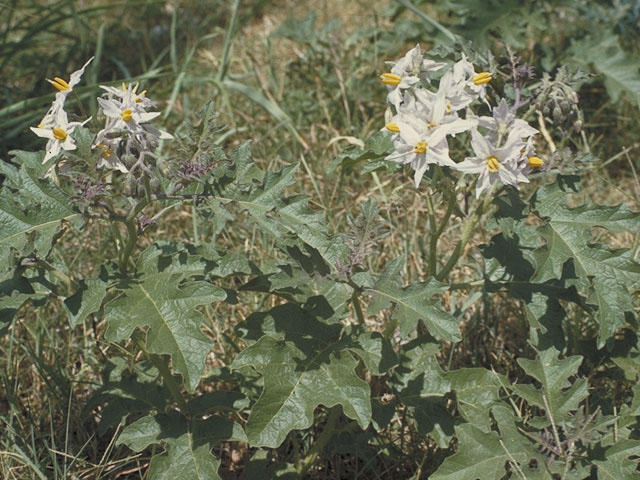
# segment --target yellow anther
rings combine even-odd
[[[436,127],[436,124],[432,122],[428,124],[427,127],[428,129],[432,129]]]
[[[121,88],[123,92],[127,91],[127,87],[125,83],[123,81],[121,84]]]
[[[147,90],[143,90],[136,98],[135,100],[136,102],[140,102],[142,101],[142,97],[146,94]]]
[[[541,167],[544,165],[544,161],[538,157],[536,156],[529,156],[528,159],[529,166],[537,168]]]
[[[452,108],[450,103],[447,103],[446,108],[447,113],[449,113],[450,112]]]
[[[95,148],[99,148],[106,149],[101,153],[102,157],[107,158],[111,156],[112,152],[112,151],[108,146],[108,145],[102,142],[98,143]]]
[[[121,117],[123,121],[128,122],[132,119],[132,111],[129,109],[127,109],[122,112]]]
[[[487,159],[487,165],[489,172],[494,173],[495,173],[499,170],[500,166],[500,164],[498,158],[494,156],[489,156]]]
[[[48,80],[57,90],[61,91],[65,91],[70,89],[70,87],[68,83],[63,79],[59,77],[55,77],[53,81],[52,80]]]
[[[427,150],[427,145],[425,142],[421,141],[420,141],[414,146],[413,152],[417,154],[422,154],[426,152]]]
[[[381,81],[385,84],[394,86],[400,84],[402,79],[399,75],[391,73],[383,73],[380,77]]]
[[[476,85],[480,85],[489,83],[492,79],[492,75],[488,72],[482,72],[475,75],[474,75],[473,79],[473,83]]]
[[[389,131],[395,133],[399,133],[400,130],[398,125],[395,123],[389,123],[385,125],[385,128]]]
[[[67,137],[68,135],[66,131],[61,128],[58,127],[54,127],[52,131],[53,135],[54,138],[59,141],[64,141]]]

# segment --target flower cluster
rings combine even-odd
[[[96,167],[112,169],[127,173],[137,168],[145,169],[144,157],[153,155],[152,151],[158,146],[160,139],[172,139],[171,135],[158,129],[147,122],[159,116],[161,112],[147,112],[147,109],[153,107],[153,103],[146,97],[146,91],[137,93],[138,85],[127,85],[123,83],[121,88],[106,86],[99,86],[106,92],[97,101],[106,120],[104,128],[98,132],[92,145],[99,155]],[[43,164],[57,156],[63,151],[72,151],[78,149],[71,134],[77,126],[83,126],[90,121],[91,117],[81,122],[68,120],[68,115],[64,108],[66,99],[80,81],[85,69],[93,59],[93,56],[78,70],[72,73],[68,82],[62,78],[56,77],[52,80],[48,80],[58,91],[51,106],[37,127],[30,128],[36,135],[48,139]],[[53,171],[54,165],[49,172]]]
[[[138,85],[127,85],[123,83],[121,88],[106,86],[100,86],[105,92],[102,98],[98,98],[98,102],[106,118],[105,127],[97,133],[94,148],[102,149],[101,158],[97,166],[114,169],[126,173],[139,167],[144,168],[144,156],[150,154],[158,145],[160,139],[172,139],[171,135],[158,129],[154,125],[147,123],[161,114],[160,112],[146,112],[147,108],[153,107],[153,103],[146,97],[146,91],[137,93]],[[136,158],[135,164],[126,160]]]
[[[83,122],[69,122],[67,113],[64,109],[65,100],[79,82],[88,64],[92,61],[94,57],[92,57],[84,64],[82,68],[71,74],[69,82],[59,77],[55,77],[54,80],[48,80],[58,91],[50,108],[40,122],[37,127],[31,127],[31,130],[40,137],[49,139],[46,146],[46,152],[43,163],[56,156],[63,150],[70,151],[77,148],[71,134],[77,126],[81,126],[87,123],[91,118],[88,119]]]
[[[489,104],[486,94],[486,88],[493,78],[490,72],[477,72],[464,55],[441,76],[437,88],[433,87],[431,73],[445,68],[446,64],[424,59],[418,45],[407,53],[404,58],[394,63],[390,73],[381,74],[381,80],[388,88],[387,101],[394,107],[384,128],[391,133],[395,151],[385,158],[403,164],[410,164],[414,171],[414,180],[416,188],[431,165],[438,165],[459,171],[479,175],[476,185],[476,197],[495,183],[517,186],[521,182],[528,182],[528,175],[532,170],[543,166],[543,161],[534,154],[533,136],[538,132],[524,120],[516,118],[517,105],[511,108],[503,98],[494,109],[492,117],[474,115],[471,106],[479,101]],[[461,163],[450,158],[447,138],[466,131],[471,131],[471,143],[475,156],[465,158]]]

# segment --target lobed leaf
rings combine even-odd
[[[588,396],[586,379],[582,378],[575,381],[570,381],[571,377],[577,375],[579,366],[582,362],[582,356],[572,356],[565,359],[558,359],[559,352],[555,348],[551,347],[543,351],[539,351],[535,361],[521,358],[516,361],[524,369],[527,374],[533,377],[541,383],[541,388],[537,389],[534,385],[526,384],[514,384],[514,391],[531,405],[534,405],[546,411],[546,420],[538,422],[539,427],[553,424],[558,425],[562,422],[569,421],[569,414],[577,410],[580,403]]]
[[[597,317],[600,327],[599,340],[600,346],[612,336],[616,329],[625,325],[625,312],[633,312],[633,305],[628,289],[640,282],[640,264],[636,262],[631,251],[626,249],[611,250],[606,245],[590,243],[593,227],[600,226],[614,232],[640,229],[640,213],[630,211],[621,206],[609,207],[594,205],[584,205],[572,209],[566,205],[565,194],[576,190],[577,178],[559,176],[556,183],[540,188],[534,197],[533,208],[547,223],[538,229],[546,242],[545,246],[538,248],[535,252],[536,271],[531,280],[535,282],[544,282],[551,279],[570,280],[579,286],[581,293],[587,297],[587,303],[598,306]]]
[[[225,290],[203,281],[188,281],[188,276],[203,272],[199,264],[179,263],[180,255],[172,257],[163,256],[158,246],[152,245],[141,255],[136,268],[136,277],[128,279],[117,287],[123,291],[120,295],[106,304],[105,313],[109,324],[105,336],[112,341],[119,341],[129,338],[136,327],[149,327],[146,340],[146,347],[151,353],[172,355],[174,369],[181,374],[188,391],[194,391],[204,370],[204,360],[211,347],[211,342],[200,330],[200,325],[203,319],[202,315],[193,308],[197,306],[225,300],[226,296]]]
[[[214,217],[221,216],[223,222],[235,217],[222,212],[232,204],[236,205],[240,211],[245,211],[262,232],[268,234],[281,245],[288,246],[294,245],[298,239],[316,249],[329,265],[336,266],[345,253],[345,247],[341,242],[337,242],[328,233],[326,220],[323,213],[311,210],[308,205],[309,197],[304,195],[286,196],[285,189],[294,183],[297,165],[290,165],[277,172],[266,172],[261,183],[247,182],[239,175],[227,184],[219,184],[210,205],[214,212]],[[221,225],[217,224],[216,231],[221,230]]]
[[[399,363],[389,381],[399,402],[405,405],[412,420],[420,434],[432,436],[441,448],[446,448],[453,435],[454,420],[446,408],[445,397],[452,389],[451,383],[440,367],[435,354],[440,350],[438,343],[428,336],[416,339],[402,346],[400,353]]]
[[[68,222],[76,228],[80,228],[84,224],[81,214],[74,210],[68,195],[50,181],[43,179],[41,171],[23,166],[17,168],[0,161],[0,172],[7,177],[0,191],[0,271],[5,271],[11,267],[12,250],[19,256],[27,256],[34,253],[43,259],[48,256],[56,237],[61,232],[63,222]],[[24,157],[23,152],[12,152],[18,157]],[[32,159],[28,158],[22,160],[27,166]]]
[[[494,417],[497,431],[484,431],[472,424],[464,424],[456,427],[456,435],[458,439],[458,450],[453,456],[447,457],[441,466],[430,478],[434,480],[500,480],[504,478],[526,478],[532,480],[541,480],[550,478],[545,467],[546,461],[544,457],[536,451],[529,439],[520,433],[516,425],[516,419],[512,410],[503,405],[497,405],[491,408],[491,413]],[[514,477],[508,476],[507,471],[512,473]]]
[[[327,324],[311,312],[293,304],[285,304],[272,309],[267,313],[252,314],[247,320],[245,338],[259,338],[256,342],[240,353],[233,363],[233,369],[252,367],[263,376],[264,390],[253,408],[246,427],[250,445],[277,448],[291,430],[308,428],[313,422],[313,412],[320,404],[329,407],[341,405],[345,415],[355,420],[365,429],[371,420],[370,386],[355,373],[357,361],[348,350],[353,349],[359,354],[366,349],[381,352],[375,356],[368,354],[363,356],[366,363],[376,365],[376,373],[389,366],[388,361],[384,363],[388,355],[388,348],[370,345],[374,337],[363,337],[353,343],[347,338],[341,338],[342,327],[338,324]]]
[[[637,57],[627,53],[622,49],[618,35],[610,32],[600,32],[596,35],[591,35],[573,44],[569,52],[571,61],[585,68],[592,68],[604,78],[604,83],[608,93],[614,103],[619,101],[622,96],[626,96],[632,101],[636,101],[640,108],[640,62]]]
[[[488,432],[491,427],[491,421],[489,414],[491,407],[500,400],[500,390],[509,387],[510,383],[506,377],[495,372],[482,368],[465,368],[446,372],[445,377],[451,382],[451,389],[455,392],[458,411],[464,419],[483,431]]]
[[[448,289],[444,284],[432,278],[423,283],[415,283],[403,289],[401,281],[401,273],[404,263],[404,258],[402,257],[388,263],[375,284],[370,288],[365,289],[365,293],[372,297],[367,310],[367,315],[374,315],[392,304],[396,305],[391,318],[398,319],[401,335],[405,337],[417,326],[419,320],[423,320],[431,334],[438,339],[455,342],[460,340],[457,322],[454,317],[441,309],[439,300],[433,296],[444,292]]]
[[[143,417],[125,428],[118,438],[116,445],[124,444],[139,453],[152,444],[161,443],[166,447],[166,453],[152,456],[147,477],[154,480],[172,480],[183,478],[198,480],[221,479],[217,472],[220,461],[211,454],[211,448],[220,441],[225,440],[247,441],[243,431],[237,424],[221,417],[210,417],[205,420],[195,419],[190,421],[176,412]]]

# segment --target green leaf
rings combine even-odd
[[[238,391],[218,390],[219,391],[205,393],[189,401],[188,406],[188,411],[190,415],[201,415],[215,411],[237,411],[245,409],[249,406],[249,400],[245,395]]]
[[[326,300],[333,311],[334,320],[338,321],[348,314],[348,305],[351,295],[351,291],[344,283],[338,282],[330,275],[330,269],[316,250],[306,246],[307,255],[297,247],[287,247],[286,251],[295,263],[289,263],[275,262],[270,264],[265,262],[260,266],[265,274],[255,277],[241,287],[241,290],[267,292],[275,293],[284,297],[302,304],[308,301],[312,297],[321,297]]]
[[[194,419],[190,421],[175,411],[141,418],[124,429],[118,438],[116,445],[125,444],[135,452],[141,452],[151,444],[162,443],[166,449],[166,453],[153,456],[149,465],[148,478],[154,480],[172,480],[184,478],[197,480],[220,479],[217,473],[220,461],[211,455],[211,448],[220,441],[225,440],[247,441],[243,431],[237,424],[221,417],[211,417],[205,420]]]
[[[75,328],[80,323],[89,315],[99,311],[102,306],[102,303],[107,293],[107,289],[116,281],[109,278],[109,273],[103,264],[99,275],[94,278],[79,281],[80,288],[71,296],[66,299],[63,304],[68,315],[71,328]]]
[[[464,424],[456,427],[456,436],[458,440],[458,446],[457,453],[447,458],[435,474],[428,478],[436,480],[501,480],[505,478],[525,478],[531,480],[547,480],[551,478],[546,469],[547,458],[536,450],[537,445],[529,438],[521,433],[520,419],[515,417],[513,409],[503,404],[495,404],[490,410],[494,423],[494,430],[485,431],[472,424]],[[511,474],[507,474],[507,467]]]
[[[366,367],[372,375],[383,375],[397,364],[397,358],[389,342],[378,332],[369,332],[363,331],[359,328],[354,328],[346,333],[346,336],[353,339],[353,344],[349,346],[349,350],[359,356],[362,360]]]
[[[352,169],[361,163],[366,162],[364,169],[368,172],[387,167],[387,169],[392,171],[397,169],[399,165],[395,162],[383,160],[388,154],[393,152],[393,145],[390,139],[391,136],[389,132],[380,131],[369,138],[362,147],[353,145],[346,148],[337,155],[328,165],[327,170],[330,174],[339,166],[346,170]]]
[[[522,2],[518,0],[487,0],[481,4],[471,0],[450,0],[443,3],[447,6],[447,13],[452,13],[461,19],[455,31],[471,41],[475,48],[487,50],[492,47],[492,40],[496,37],[508,44],[520,48],[525,48],[523,33],[534,28],[542,30],[546,23],[542,9],[536,7],[534,2]]]
[[[623,479],[640,478],[640,474],[637,470],[638,463],[637,458],[640,454],[640,442],[635,439],[633,440],[623,440],[607,448],[604,453],[605,460],[594,460],[593,462],[598,468],[598,478],[604,480],[616,480]],[[630,459],[633,455],[634,459]]]
[[[423,320],[431,334],[438,339],[455,342],[460,340],[457,322],[453,316],[443,311],[440,306],[440,301],[432,296],[445,292],[447,288],[444,284],[432,278],[423,283],[415,283],[403,288],[401,281],[401,273],[404,263],[404,258],[402,257],[388,263],[373,287],[366,289],[365,293],[372,297],[367,310],[367,315],[374,315],[392,304],[396,305],[392,318],[398,319],[401,335],[405,338],[417,325],[419,320]]]
[[[552,480],[547,468],[550,459],[545,455],[539,452],[540,445],[528,436],[523,434],[522,423],[522,418],[515,415],[514,409],[509,407],[504,404],[496,404],[491,409],[491,414],[495,422],[497,428],[503,441],[504,449],[509,452],[510,458],[525,457],[525,461],[520,461],[516,467],[512,460],[510,463],[511,470],[517,469],[522,472],[527,480]]]
[[[451,392],[451,383],[440,367],[436,358],[436,354],[439,350],[439,345],[429,336],[416,339],[402,346],[399,364],[389,382],[393,389],[399,401],[407,407],[409,415],[421,435],[431,435],[441,448],[446,448],[453,434],[453,419],[446,409],[445,402],[445,396]]]
[[[552,424],[557,425],[570,420],[569,414],[578,409],[579,405],[588,395],[586,378],[570,381],[571,377],[577,375],[579,366],[582,362],[582,356],[572,356],[562,360],[557,357],[559,353],[555,348],[551,347],[539,352],[535,360],[520,358],[517,361],[527,374],[533,377],[541,383],[541,389],[529,384],[514,384],[514,391],[531,405],[536,406],[546,411],[546,419],[536,419],[536,427],[541,428]]]
[[[12,321],[15,315],[22,306],[29,301],[35,302],[46,298],[49,292],[41,291],[36,292],[33,285],[28,278],[22,276],[22,268],[18,268],[4,274],[0,274],[0,335],[5,333]]]
[[[202,272],[198,264],[194,266],[180,263],[176,260],[180,258],[177,251],[175,257],[162,256],[163,252],[153,244],[141,255],[136,268],[136,277],[127,280],[118,287],[123,291],[119,296],[105,305],[105,313],[109,324],[105,337],[111,341],[120,341],[129,338],[136,327],[149,327],[146,340],[146,346],[149,352],[157,354],[168,354],[172,357],[174,369],[182,375],[186,388],[190,391],[194,391],[204,370],[206,356],[213,343],[199,330],[203,319],[202,315],[193,309],[197,306],[224,300],[226,296],[225,290],[203,281],[191,281],[185,280],[191,275]],[[172,257],[173,263],[169,263]]]
[[[42,179],[42,172],[22,166],[18,169],[5,162],[0,162],[0,172],[6,175],[6,179],[0,190],[0,272],[10,267],[10,259],[12,250],[19,256],[28,256],[35,252],[41,258],[47,258],[56,237],[61,231],[63,222],[69,222],[76,228],[80,228],[83,224],[82,216],[72,208],[69,196],[50,181]],[[12,152],[18,157],[24,156],[23,152]],[[25,164],[29,164],[29,158],[23,160]]]
[[[246,338],[256,338],[265,333],[258,341],[240,353],[233,363],[233,369],[251,367],[263,375],[264,390],[253,408],[246,427],[249,441],[252,446],[278,447],[291,430],[308,428],[313,422],[313,412],[320,404],[329,407],[341,405],[345,415],[355,420],[365,429],[371,418],[370,389],[367,383],[358,377],[355,371],[357,361],[349,351],[350,341],[340,339],[342,329],[339,324],[328,325],[309,312],[293,304],[286,304],[274,308],[267,313],[254,314],[247,319]]]
[[[619,36],[610,31],[606,32],[599,32],[595,35],[591,35],[573,44],[569,52],[569,57],[572,62],[586,69],[593,69],[604,78],[604,84],[613,103],[618,102],[622,96],[626,96],[632,101],[637,101],[640,108],[640,61],[637,56],[627,53],[621,48]]]
[[[511,451],[512,445],[507,448],[508,440],[503,441],[495,431],[486,433],[471,424],[463,424],[455,428],[459,444],[457,453],[447,458],[434,474],[430,476],[430,480],[501,480],[506,476],[505,465],[511,462],[525,463],[528,457],[526,453],[518,450]]]
[[[599,340],[600,347],[613,335],[616,329],[625,325],[625,312],[633,312],[633,307],[628,288],[640,282],[640,264],[635,261],[632,252],[626,249],[611,250],[603,244],[591,244],[592,228],[598,226],[616,232],[627,230],[636,231],[640,228],[640,213],[630,211],[621,206],[610,207],[595,205],[584,205],[569,209],[565,199],[566,193],[576,192],[577,178],[559,176],[556,183],[539,188],[533,201],[533,208],[547,223],[538,229],[548,243],[535,251],[536,272],[531,281],[542,282],[551,279],[569,279],[576,278],[582,294],[587,297],[587,303],[598,306],[597,319],[600,325]]]
[[[337,242],[328,233],[327,224],[323,213],[311,210],[308,205],[309,197],[303,195],[285,196],[285,188],[295,183],[295,175],[298,165],[290,165],[277,172],[266,172],[262,184],[242,183],[241,177],[226,185],[220,185],[215,195],[214,209],[218,211],[222,208],[228,208],[232,204],[237,206],[240,211],[246,211],[252,220],[262,232],[268,234],[281,245],[288,246],[295,245],[298,239],[316,249],[329,265],[336,266],[338,262],[345,254],[345,247],[341,242]]]
[[[165,409],[170,397],[169,389],[157,384],[158,371],[146,361],[139,362],[131,366],[128,359],[120,357],[111,357],[103,367],[103,386],[91,395],[83,407],[83,414],[89,415],[96,409],[101,421],[98,425],[98,434],[103,435],[114,425],[123,424],[128,416],[133,415],[137,418],[142,414],[147,414],[151,411],[161,411]]]
[[[483,431],[488,432],[491,427],[491,421],[489,414],[491,407],[500,400],[500,389],[510,387],[510,383],[506,377],[495,372],[482,368],[465,368],[447,372],[445,376],[451,383],[451,389],[455,392],[458,411],[464,419]]]

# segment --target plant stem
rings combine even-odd
[[[127,243],[122,253],[120,261],[120,267],[126,271],[127,269],[129,259],[135,248],[138,238],[138,232],[135,223],[135,219],[140,212],[153,200],[148,194],[143,199],[139,200],[137,204],[130,211],[123,222],[127,229],[128,236]]]
[[[196,206],[194,201],[192,205],[191,213],[192,221],[193,236],[193,240],[194,244],[196,247],[200,245],[199,237],[198,224],[198,219]]]
[[[492,195],[487,195],[472,215],[465,220],[461,237],[453,253],[443,268],[435,277],[437,280],[442,281],[449,274],[456,264],[463,252],[465,247],[472,235],[476,226],[493,197]]]
[[[68,292],[72,292],[73,290],[78,288],[78,284],[74,280],[58,269],[45,260],[38,257],[38,263],[43,267],[51,274],[62,282],[66,287]]]
[[[436,270],[436,250],[438,238],[437,231],[438,229],[436,223],[435,215],[435,211],[432,199],[430,195],[427,195],[427,203],[429,222],[430,227],[431,231],[430,235],[429,250],[428,269],[430,275],[434,275]]]
[[[354,306],[358,320],[358,323],[363,326],[365,325],[365,319],[363,311],[360,302],[359,298],[360,294],[360,288],[354,288],[351,299],[351,301]]]
[[[430,237],[429,256],[429,274],[435,276],[437,265],[437,243],[447,226],[456,204],[456,195],[451,191],[448,200],[447,209],[437,229],[435,227],[435,217],[432,226],[435,231],[431,233]],[[434,207],[430,206],[430,210]],[[428,199],[428,205],[430,203]]]
[[[298,470],[298,474],[302,477],[308,472],[333,436],[335,432],[335,428],[340,415],[340,407],[334,406],[329,411],[329,415],[325,427],[312,447],[309,453],[302,461]]]
[[[122,252],[120,267],[125,271],[127,270],[128,262],[131,255],[136,246],[138,237],[137,230],[135,223],[135,217],[130,219],[129,216],[125,222],[124,222],[127,228],[128,237],[126,246]]]

